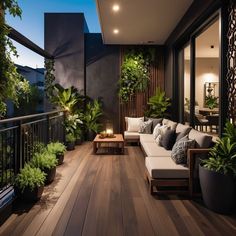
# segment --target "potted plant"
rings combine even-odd
[[[75,144],[76,138],[73,132],[66,134],[66,140],[67,150],[70,151],[75,149]]]
[[[218,140],[215,146],[211,148],[209,154],[209,158],[202,161],[200,165],[199,172],[200,183],[204,202],[208,208],[214,211],[225,214],[231,213],[234,208],[235,204],[235,187],[236,165],[236,129],[232,123],[226,122],[225,132],[222,138]]]
[[[149,109],[145,112],[147,117],[157,118],[161,118],[164,117],[166,111],[171,104],[170,101],[170,99],[166,97],[165,92],[163,91],[158,87],[155,95],[150,98],[148,103],[149,107]]]
[[[213,95],[209,96],[206,96],[205,102],[207,107],[211,110],[212,110],[218,106],[218,101],[217,103],[218,97],[212,96]]]
[[[82,143],[82,130],[79,128],[78,127],[75,131],[75,135],[76,139],[75,144],[77,145],[81,145]]]
[[[52,182],[54,180],[56,172],[57,159],[55,154],[51,153],[46,150],[46,151],[39,153],[35,153],[31,161],[30,160],[30,164],[33,168],[34,167],[40,168],[46,175],[46,178],[45,183],[48,184]]]
[[[57,161],[58,161],[58,165],[61,165],[63,163],[64,159],[64,155],[66,151],[66,148],[64,144],[59,142],[52,142],[48,144],[47,147],[48,152],[52,153],[52,154],[56,155]]]
[[[15,189],[16,193],[22,200],[26,201],[30,201],[30,202],[39,200],[41,197],[43,192],[45,179],[46,179],[45,174],[46,173],[42,172],[39,168],[32,167],[28,164],[26,164],[23,169],[21,169],[19,174],[16,176],[15,183]]]
[[[87,131],[87,138],[90,142],[91,141],[95,138],[96,132],[97,134],[100,130],[100,126],[101,126],[98,122],[99,117],[103,114],[102,113],[101,105],[98,100],[95,100],[92,102],[87,103],[85,113],[83,117],[83,122]]]

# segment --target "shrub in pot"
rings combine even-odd
[[[58,165],[61,165],[63,163],[64,159],[64,155],[66,151],[66,147],[63,143],[57,142],[52,142],[48,144],[47,147],[48,152],[52,153],[52,154],[56,155],[56,157],[58,161]]]
[[[77,129],[75,131],[76,140],[75,143],[77,145],[81,145],[82,143],[82,137],[81,139],[82,135],[82,131],[78,126]]]
[[[216,144],[210,151],[208,159],[202,161],[200,165],[199,172],[200,183],[204,202],[208,208],[219,213],[228,214],[232,212],[235,206],[235,200],[236,194],[235,187],[236,165],[236,130],[233,124],[227,122],[225,129],[225,132],[222,138],[218,140]]]
[[[74,133],[68,133],[66,136],[66,138],[67,150],[70,151],[75,149],[75,143],[76,139]]]
[[[35,153],[31,161],[30,160],[30,164],[33,168],[34,167],[40,168],[46,175],[46,178],[45,183],[47,184],[51,183],[54,179],[55,178],[57,161],[56,155],[47,151],[46,151],[39,153]]]
[[[23,169],[21,169],[15,180],[15,189],[17,196],[19,196],[22,200],[30,202],[36,201],[40,199],[42,195],[44,187],[44,183],[47,175],[38,168],[32,167],[28,164],[26,164]]]

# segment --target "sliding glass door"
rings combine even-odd
[[[178,88],[178,92],[176,96],[178,105],[179,113],[178,120],[184,124],[188,124],[200,131],[210,133],[208,134],[218,136],[220,114],[219,109],[220,95],[219,97],[220,83],[220,58],[219,54],[220,48],[220,32],[219,17],[215,17],[212,21],[205,25],[189,38],[189,43],[185,44],[181,49],[177,51],[177,63],[178,67],[177,72]]]

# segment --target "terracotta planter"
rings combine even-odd
[[[60,165],[63,164],[64,158],[64,154],[57,154],[56,157],[58,161],[58,164],[56,165]]]
[[[55,167],[51,169],[44,169],[43,172],[46,173],[46,177],[45,184],[51,184],[49,183],[53,182],[54,179],[56,174],[56,167]]]
[[[32,190],[28,187],[25,188],[23,192],[21,192],[21,190],[19,188],[15,187],[15,192],[18,197],[22,200],[26,202],[34,202],[38,201],[41,197],[44,189],[44,186],[39,186],[41,187],[36,187]]]
[[[67,142],[67,146],[66,144],[67,148],[67,150],[70,151],[75,149],[75,142]]]
[[[205,205],[210,209],[216,212],[223,214],[229,214],[233,212],[235,205],[235,184],[234,180],[232,176],[228,176],[214,171],[211,171],[205,168],[200,165],[199,168],[199,173],[200,183],[202,191],[202,195]]]

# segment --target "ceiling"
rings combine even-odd
[[[104,44],[159,44],[163,45],[168,37],[189,7],[192,4],[193,0],[96,0],[97,7],[103,38]],[[113,11],[114,4],[118,5],[120,9],[116,12]],[[115,34],[113,29],[117,29],[120,33]]]
[[[196,57],[199,58],[218,58],[219,56],[219,20],[218,20],[208,28],[196,38]],[[189,46],[187,47],[186,47],[184,52],[185,56],[185,59],[188,60],[190,59],[190,46]],[[214,48],[210,48],[213,44]]]

